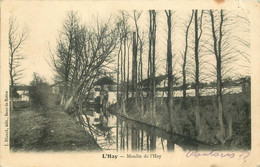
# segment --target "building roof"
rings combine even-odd
[[[156,77],[155,78],[155,84],[158,85],[165,80],[169,78],[168,77],[167,75],[160,75]],[[142,83],[144,87],[148,87],[150,83],[150,78],[146,78],[148,79],[144,79],[141,83]],[[173,82],[176,82],[177,79],[175,75],[173,75]]]
[[[100,85],[98,86],[109,85],[116,85],[116,84],[111,78],[107,77],[104,77],[100,79],[95,82],[94,85]]]

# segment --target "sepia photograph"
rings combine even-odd
[[[252,34],[255,26],[252,22],[252,14],[250,9],[238,7],[197,7],[179,8],[163,5],[159,8],[152,6],[141,7],[137,5],[128,6],[109,3],[102,5],[96,1],[88,4],[72,2],[33,2],[25,1],[8,3],[4,1],[1,5],[1,66],[6,68],[1,72],[1,109],[5,109],[1,114],[1,147],[7,148],[10,154],[51,153],[78,153],[97,154],[97,159],[162,159],[164,155],[174,154],[180,150],[185,153],[183,158],[194,158],[213,157],[229,159],[237,157],[245,161],[253,147],[252,142],[252,82],[252,52]],[[220,0],[213,3],[222,5],[225,1]]]

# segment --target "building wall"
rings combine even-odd
[[[23,90],[18,90],[17,93],[21,96],[18,98],[14,98],[14,101],[29,101],[29,91]]]

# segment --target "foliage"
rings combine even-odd
[[[31,105],[31,107],[39,109],[43,111],[44,110],[45,110],[52,105],[51,92],[51,88],[47,82],[36,73],[34,73],[33,76],[34,77],[30,84],[29,92],[29,96]]]

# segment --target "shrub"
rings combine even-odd
[[[34,73],[34,79],[31,81],[29,90],[29,94],[31,107],[39,109],[43,111],[44,110],[51,106],[53,101],[54,101],[51,97],[51,88],[45,80],[38,75],[39,74]]]

